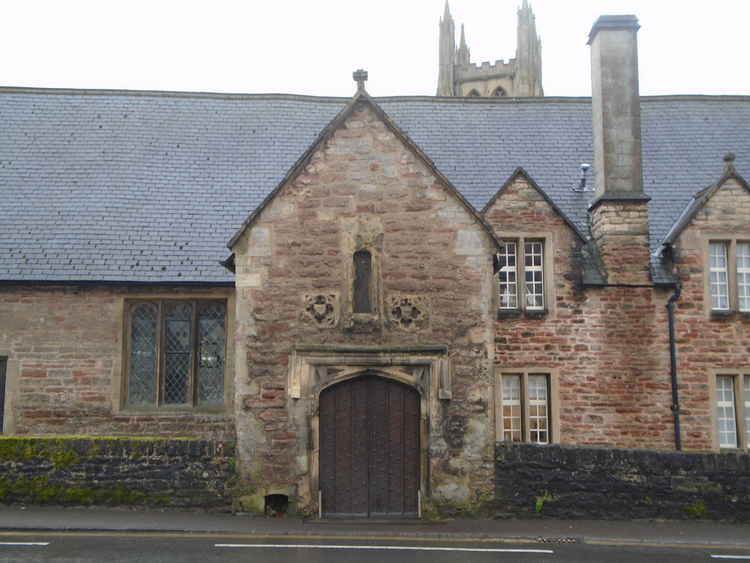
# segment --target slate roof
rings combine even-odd
[[[0,88],[0,189],[3,195],[0,216],[0,280],[145,282],[232,282],[232,275],[218,263],[228,256],[227,240],[350,99],[276,95],[236,95],[101,91],[64,91]],[[405,97],[374,99],[386,113],[415,142],[476,209],[480,211],[518,166],[523,168],[582,232],[588,232],[586,208],[593,195],[574,193],[569,188],[578,181],[580,162],[593,162],[590,98],[479,99]],[[696,192],[721,178],[724,153],[735,152],[738,172],[750,171],[750,97],[667,97],[642,99],[644,182],[650,201],[652,248],[656,248]]]

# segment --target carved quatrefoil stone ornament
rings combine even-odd
[[[335,327],[338,321],[338,296],[335,294],[309,294],[304,296],[304,309],[303,316],[305,319],[314,323],[321,328],[331,328]]]
[[[429,315],[429,307],[426,299],[420,296],[406,295],[396,295],[390,297],[388,310],[391,321],[394,326],[403,330],[414,331],[426,327]]]

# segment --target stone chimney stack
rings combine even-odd
[[[595,22],[589,35],[591,50],[593,128],[596,198],[590,208],[592,219],[592,234],[599,247],[609,283],[638,284],[649,283],[649,244],[648,197],[644,194],[642,177],[640,103],[638,78],[637,43],[638,19],[632,15],[603,15]]]

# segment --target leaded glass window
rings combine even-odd
[[[157,348],[158,342],[157,324],[158,320],[158,306],[151,303],[139,303],[131,309],[130,320],[130,348],[128,376],[128,403],[132,405],[153,405],[156,401]]]
[[[198,320],[198,340],[199,344],[198,355],[198,388],[197,399],[200,404],[222,404],[224,392],[225,338],[225,307],[223,303],[211,303],[199,307]]]
[[[226,316],[226,303],[218,301],[196,300],[158,300],[128,303],[128,327],[127,402],[128,406],[145,407],[219,406],[223,404],[226,336],[225,320]]]

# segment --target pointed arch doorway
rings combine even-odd
[[[320,393],[320,485],[323,517],[332,518],[416,518],[418,514],[418,491],[420,484],[420,395],[411,386],[367,372],[361,375],[330,386]]]

